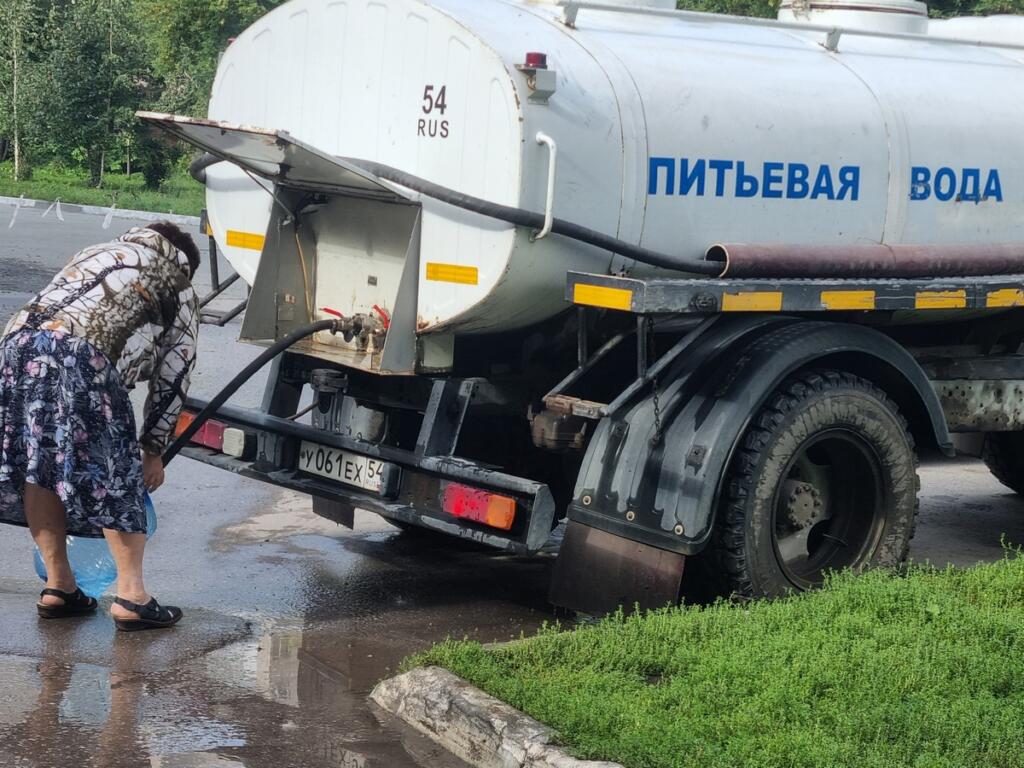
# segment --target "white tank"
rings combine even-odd
[[[254,24],[223,54],[210,105],[211,119],[283,130],[328,154],[380,162],[470,195],[539,212],[545,207],[550,149],[535,140],[540,131],[558,144],[554,215],[651,249],[697,259],[715,242],[854,243],[1024,242],[1024,42],[968,33],[989,43],[965,44],[937,39],[957,30],[927,32],[923,4],[904,0],[788,3],[782,13],[789,23],[679,13],[660,7],[473,0],[292,0]],[[487,332],[535,323],[564,309],[566,271],[650,273],[651,268],[554,235],[534,241],[531,232],[449,207],[424,197],[418,291],[419,332]],[[344,314],[392,308],[398,291],[402,253],[371,259],[375,240],[320,243],[334,266],[318,275],[316,307],[329,304]],[[269,196],[233,167],[223,163],[208,170],[208,206],[215,235],[242,277],[252,282],[271,205]],[[532,92],[523,66],[530,52],[545,54],[554,93]],[[361,213],[339,201],[336,220],[358,223]]]

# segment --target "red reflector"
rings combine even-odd
[[[214,420],[207,420],[191,438],[190,442],[201,445],[219,451],[223,449],[225,431],[227,427],[224,423]],[[175,437],[179,436],[195,422],[196,414],[183,410],[179,415],[175,428]]]
[[[192,439],[192,442],[200,444],[204,446],[218,451],[222,450],[226,425],[220,422],[213,420],[207,420]]]
[[[445,512],[455,517],[466,519],[504,530],[511,529],[515,514],[515,503],[514,499],[456,483],[448,483],[443,490],[442,506]]]

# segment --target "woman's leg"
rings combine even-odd
[[[104,534],[118,571],[116,587],[117,596],[140,605],[146,605],[151,598],[146,591],[143,579],[143,560],[146,541],[146,533],[127,533],[104,528]],[[136,614],[114,603],[111,607],[111,613],[114,617],[128,619],[138,618]]]
[[[25,515],[33,538],[40,551],[47,573],[46,587],[68,592],[75,592],[76,584],[67,555],[66,540],[66,512],[61,500],[56,494],[37,485],[26,482],[24,490],[24,503]],[[65,602],[56,596],[46,595],[41,597],[40,602],[45,605],[60,605]]]

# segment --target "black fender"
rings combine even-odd
[[[656,427],[654,391],[648,387],[619,405],[600,421],[587,448],[568,515],[572,520],[645,544],[687,555],[699,553],[711,535],[723,479],[741,437],[767,398],[794,372],[810,367],[851,371],[877,383],[899,404],[918,443],[930,444],[952,456],[952,443],[941,404],[924,371],[904,348],[877,330],[858,325],[804,320],[788,316],[724,316],[692,333],[680,354],[656,376],[657,407],[661,438]]]

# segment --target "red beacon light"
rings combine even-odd
[[[523,73],[526,77],[526,83],[529,90],[529,102],[537,104],[547,104],[549,99],[555,92],[557,85],[557,76],[555,71],[548,68],[547,54],[535,51],[526,53],[524,63],[516,65],[516,69]]]
[[[547,69],[547,56],[545,53],[537,52],[526,52],[523,69]]]

